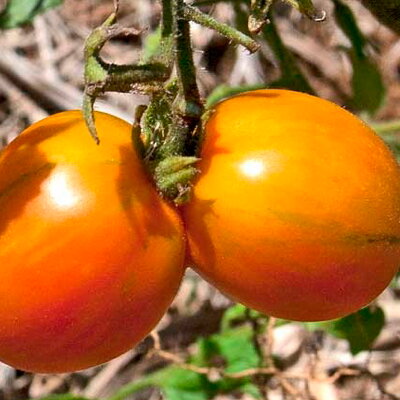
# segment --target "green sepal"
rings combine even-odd
[[[193,165],[200,159],[194,157],[170,156],[158,163],[154,169],[154,177],[158,188],[164,197],[173,201],[177,204],[183,204],[189,199],[190,193],[190,181],[197,175],[198,171]]]

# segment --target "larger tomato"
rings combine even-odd
[[[102,140],[98,147],[90,137],[79,111],[61,113],[45,119],[26,130],[3,151],[0,160],[0,360],[17,368],[38,372],[63,372],[86,368],[106,361],[126,351],[145,336],[157,323],[174,297],[183,273],[184,243],[181,222],[174,209],[160,199],[131,144],[131,126],[115,117],[100,113],[96,114],[97,129]]]
[[[400,263],[400,173],[396,161],[380,139],[361,121],[336,105],[309,95],[283,90],[262,90],[244,93],[218,104],[205,127],[205,138],[199,166],[201,173],[194,186],[193,199],[183,211],[192,259],[199,273],[232,298],[248,306],[273,316],[295,320],[328,320],[348,314],[369,303],[388,285]]]

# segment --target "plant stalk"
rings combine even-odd
[[[190,119],[196,119],[200,120],[203,110],[203,106],[201,101],[196,79],[196,70],[194,65],[192,47],[190,37],[190,27],[189,22],[185,17],[185,5],[184,0],[172,0],[174,5],[175,18],[174,19],[174,48],[176,60],[176,64],[178,79],[179,90],[177,108],[178,113],[182,115],[182,117]]]
[[[230,26],[220,22],[216,20],[212,17],[208,15],[203,13],[196,8],[188,5],[184,9],[184,14],[185,18],[208,28],[212,29],[231,40],[243,46],[247,49],[252,53],[256,52],[260,47],[258,43],[250,37]]]

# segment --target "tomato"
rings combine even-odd
[[[396,272],[400,261],[400,173],[395,159],[374,132],[352,114],[329,102],[309,95],[283,90],[259,90],[245,93],[222,102],[216,106],[205,127],[205,137],[198,166],[201,173],[194,185],[192,201],[182,209],[191,256],[199,273],[232,299],[272,316],[293,320],[309,321],[334,319],[350,313],[371,302],[388,284]]]
[[[96,123],[101,141],[99,146],[91,139],[79,111],[71,111],[58,114],[45,119],[27,129],[2,152],[0,164],[0,360],[17,368],[37,372],[63,372],[83,369],[109,360],[123,353],[143,338],[157,323],[173,299],[182,277],[185,246],[182,224],[175,210],[160,198],[131,144],[131,128],[128,123],[106,114],[96,112]]]

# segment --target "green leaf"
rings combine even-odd
[[[250,382],[245,382],[245,383],[241,385],[238,389],[241,393],[250,395],[252,397],[256,399],[261,399],[262,397],[259,387],[254,384]]]
[[[346,5],[339,0],[333,0],[334,4],[334,11],[335,19],[338,25],[350,41],[357,56],[360,57],[364,56],[365,47],[368,43],[358,26],[355,18],[351,9]]]
[[[209,95],[206,101],[206,108],[211,108],[220,101],[224,99],[247,91],[261,89],[266,88],[265,84],[244,85],[242,86],[233,87],[223,84],[216,87]]]
[[[251,320],[256,320],[260,328],[263,329],[266,325],[268,321],[269,317],[262,313],[258,311],[248,308],[243,305],[238,303],[228,308],[224,313],[221,320],[220,327],[220,332],[223,333],[228,330],[235,329],[242,323],[247,322]]]
[[[200,366],[215,366],[214,362],[217,358],[221,358],[224,362],[226,372],[239,372],[249,368],[254,368],[259,366],[261,361],[253,340],[254,333],[252,327],[248,326],[242,326],[238,328],[227,330],[220,334],[215,334],[207,338],[203,338],[198,341],[198,352],[191,358],[191,363]]]
[[[260,398],[261,394],[256,385],[253,384],[250,377],[245,377],[243,378],[239,378],[235,379],[229,378],[223,378],[217,382],[218,386],[218,393],[228,393],[237,392],[246,393],[256,399]]]
[[[120,388],[111,396],[105,400],[123,400],[129,396],[142,390],[151,387],[161,387],[162,384],[167,381],[171,373],[173,373],[172,367],[165,367],[165,368],[158,370],[138,379],[128,383]]]
[[[195,391],[191,392],[185,391],[171,387],[164,387],[162,390],[166,400],[206,400],[211,398],[206,392],[202,391]]]
[[[142,62],[145,63],[147,62],[156,56],[160,54],[161,48],[161,30],[158,28],[153,32],[148,35],[147,36],[144,41],[142,57]]]
[[[198,340],[198,352],[192,357],[191,362],[196,365],[208,367],[214,366],[223,367],[227,373],[239,372],[251,368],[255,368],[260,366],[261,360],[253,341],[254,333],[252,327],[245,325],[238,327],[231,327],[231,323],[238,318],[247,317],[247,313],[252,311],[241,305],[237,305],[230,308],[225,316],[226,330],[221,333],[212,335],[209,337]],[[251,383],[250,377],[240,379],[224,378],[214,381],[214,391],[218,393],[230,393],[233,391],[237,391],[248,394],[255,398],[260,398],[260,394],[257,387]]]
[[[372,307],[368,307],[341,319],[337,320],[333,325],[331,332],[338,337],[345,338],[349,343],[352,354],[356,354],[364,350],[368,350],[383,328],[385,323],[385,316],[383,310],[379,307],[376,306]]]
[[[213,335],[209,340],[212,340],[219,355],[222,356],[226,363],[226,372],[239,372],[249,368],[254,368],[259,366],[261,361],[253,340],[254,333],[252,327],[248,326],[243,326],[239,328],[226,331],[220,334]]]
[[[9,0],[5,8],[0,15],[0,28],[7,29],[14,28],[21,25],[32,21],[35,16],[59,5],[62,4],[63,0]]]
[[[221,320],[221,332],[223,332],[229,329],[233,326],[235,322],[242,321],[246,319],[248,308],[243,305],[239,304],[235,304],[227,309],[224,313]]]
[[[257,386],[252,383],[249,377],[239,379],[223,378],[216,381],[210,382],[207,376],[201,374],[177,367],[168,367],[168,374],[163,373],[163,381],[153,385],[159,387],[167,400],[206,400],[213,399],[217,394],[237,392],[245,393],[256,399],[262,398]],[[119,398],[114,400],[123,400]]]
[[[227,372],[239,372],[249,368],[255,368],[260,366],[261,360],[254,343],[254,332],[252,327],[248,325],[244,325],[239,327],[226,329],[220,333],[212,335],[206,338],[199,339],[197,343],[197,353],[191,359],[191,363],[200,366],[210,367],[215,365],[215,360],[220,357],[224,362],[224,367]],[[238,311],[235,306],[232,311]]]
[[[395,289],[399,289],[400,284],[399,279],[399,271],[394,278],[392,280],[389,286],[391,288]]]
[[[368,43],[359,27],[351,9],[340,0],[333,0],[335,7],[335,19],[338,25],[351,43],[352,47],[348,52],[353,68],[352,82],[353,96],[351,100],[351,105],[359,111],[367,111],[371,116],[381,107],[385,98],[385,87],[380,73],[376,65],[367,57],[366,50]]]
[[[377,306],[372,306],[360,310],[357,312],[343,318],[336,320],[317,323],[308,323],[304,325],[312,330],[317,329],[322,329],[334,336],[348,341],[350,348],[352,354],[356,354],[362,351],[370,349],[371,345],[378,336],[382,329],[385,323],[385,316],[383,310]]]
[[[216,385],[210,382],[205,375],[202,375],[195,372],[179,368],[180,367],[170,368],[168,376],[165,376],[163,381],[160,386],[165,398],[169,400],[204,400],[211,399],[215,394],[217,389]]]
[[[219,393],[229,393],[236,391],[247,394],[257,399],[261,397],[257,387],[253,385],[249,377],[237,379],[223,378],[210,382],[209,376],[176,366],[169,366],[158,370],[124,386],[107,400],[123,400],[127,397],[145,388],[152,387],[159,387],[166,400],[208,400],[213,398]],[[252,327],[244,325],[239,327],[229,329],[225,332],[212,335],[206,338],[199,339],[197,343],[197,351],[188,362],[194,366],[214,367],[217,360],[224,362],[223,366],[227,372],[239,372],[246,369],[260,367],[261,361],[253,341],[254,333]],[[238,315],[242,313],[243,306],[239,306],[235,311],[231,311],[231,315]],[[48,400],[82,400],[80,399],[55,399]],[[247,314],[248,309],[244,308]]]
[[[352,83],[353,95],[351,102],[351,105],[359,111],[366,111],[371,115],[375,114],[382,105],[385,99],[386,90],[379,70],[375,64],[366,57],[360,57],[350,50],[350,58],[352,63],[353,69]]]
[[[294,56],[286,47],[273,21],[272,15],[270,15],[270,23],[264,26],[263,30],[262,30],[264,38],[274,54],[279,64],[281,71],[281,78],[274,82],[269,86],[272,88],[283,88],[290,89],[307,93],[314,94],[314,91],[298,66]]]
[[[210,365],[210,361],[217,353],[218,355],[218,350],[214,342],[211,338],[200,338],[197,342],[197,352],[191,357],[190,362],[197,366],[203,367],[207,367]]]

